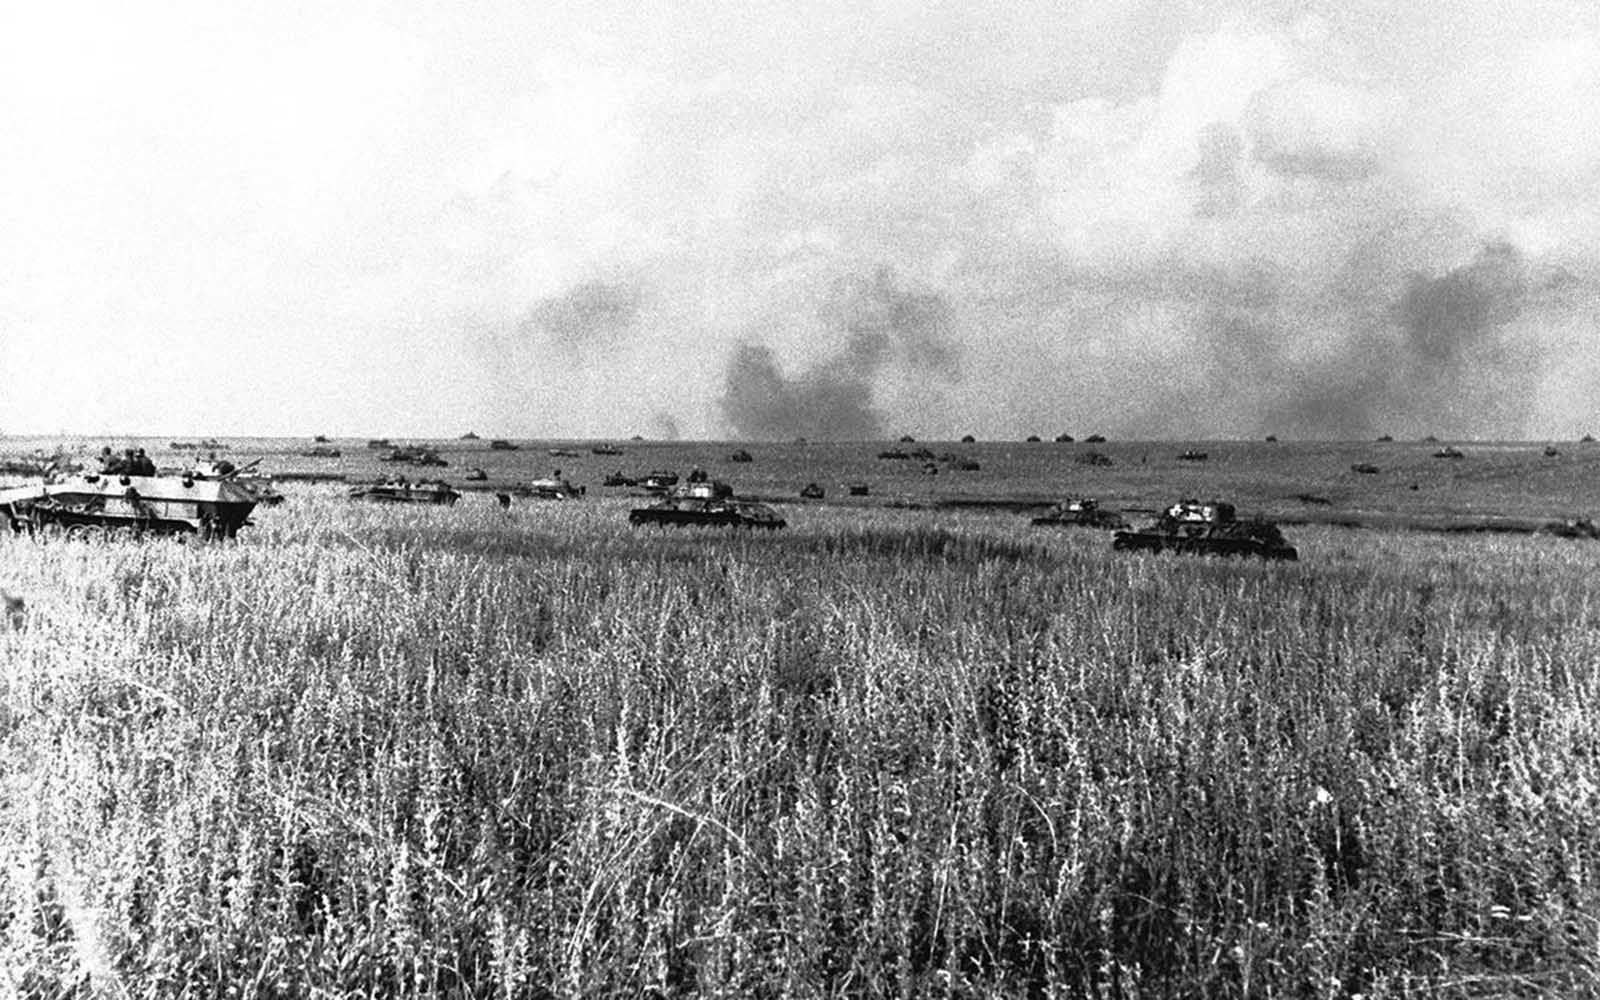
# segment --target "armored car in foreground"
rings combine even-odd
[[[1260,519],[1238,520],[1233,504],[1218,502],[1201,503],[1193,500],[1183,500],[1169,507],[1150,525],[1137,530],[1118,531],[1114,537],[1113,548],[1119,550],[1173,551],[1180,553],[1249,556],[1272,560],[1297,560],[1297,550],[1287,542],[1277,526]]]
[[[81,475],[0,490],[0,506],[14,531],[60,530],[70,535],[197,535],[205,539],[234,537],[259,501],[258,495],[229,478],[209,479],[194,477],[102,474]]]

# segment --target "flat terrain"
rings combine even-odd
[[[324,446],[341,450],[339,458],[307,458],[311,439],[227,439],[221,455],[239,463],[261,457],[263,471],[296,476],[336,476],[357,483],[396,474],[443,479],[461,488],[499,489],[559,471],[595,495],[626,495],[631,491],[599,485],[613,471],[640,476],[654,469],[688,470],[697,465],[746,494],[783,502],[797,501],[800,488],[813,481],[827,489],[827,503],[845,501],[858,506],[972,504],[1023,508],[1083,494],[1137,512],[1154,511],[1182,497],[1229,499],[1242,510],[1295,522],[1356,522],[1378,526],[1463,526],[1501,521],[1528,526],[1550,519],[1592,516],[1600,511],[1600,444],[1571,442],[1457,443],[1463,459],[1434,458],[1438,442],[1113,442],[1101,443],[946,442],[772,443],[521,441],[517,451],[491,451],[486,440],[398,440],[434,449],[450,464],[444,468],[416,468],[379,462],[385,450],[368,448],[365,440],[337,439]],[[171,450],[170,441],[37,438],[8,440],[0,447],[15,455],[65,446],[91,456],[105,443],[144,447],[163,466],[194,460],[195,452]],[[876,457],[887,450],[932,452],[936,474],[927,474],[924,459],[887,460]],[[869,498],[846,498],[845,484],[867,483]],[[472,467],[484,470],[489,480],[475,485],[462,478]],[[1083,457],[1092,451],[1112,460],[1109,466],[1084,464]],[[595,455],[590,449],[606,443],[623,450],[621,455]],[[961,472],[950,458],[976,461],[980,469]],[[1204,451],[1206,461],[1184,461],[1178,456],[1189,451]],[[740,449],[750,452],[749,464],[728,460]],[[1373,475],[1353,471],[1356,465],[1375,466]],[[553,449],[577,454],[552,456]]]
[[[1425,444],[928,444],[981,462],[971,474],[875,458],[887,445],[746,445],[754,462],[728,463],[735,445],[620,443],[625,455],[551,458],[544,443],[508,453],[442,441],[448,480],[479,464],[502,484],[562,471],[591,490],[580,502],[498,505],[476,494],[452,509],[352,503],[340,482],[295,482],[232,543],[0,537],[0,584],[28,601],[0,630],[0,987],[17,996],[1108,996],[1594,996],[1600,976],[1600,543],[1547,537],[1291,527],[1298,564],[1115,553],[1103,531],[1033,529],[1016,509],[945,505],[961,499],[1023,503],[1088,492],[1129,507],[1215,494],[1251,509],[1531,518],[1589,512],[1598,455],[1575,444],[1547,460],[1540,446],[1463,446],[1464,460],[1431,459]],[[696,464],[752,493],[789,498],[805,483],[869,482],[866,503],[785,504],[786,532],[628,529],[629,491],[597,488],[604,473]],[[310,471],[309,442],[233,441],[225,454],[281,472]],[[325,470],[356,480],[390,472],[357,442],[334,442],[346,452]],[[1086,468],[1073,455],[1091,446],[1117,464]],[[1188,446],[1208,451],[1205,464],[1175,458]]]

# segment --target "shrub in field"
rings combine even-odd
[[[1306,531],[1304,563],[1286,566],[1111,554],[1100,537],[1038,537],[985,518],[819,511],[787,535],[629,532],[618,504],[567,505],[537,512],[363,510],[319,498],[234,545],[3,543],[18,588],[32,597],[24,627],[0,636],[5,796],[0,801],[0,965],[14,990],[35,995],[460,996],[768,995],[1269,996],[1569,994],[1595,991],[1599,611],[1589,550],[1540,539],[1422,539]]]

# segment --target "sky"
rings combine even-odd
[[[258,2],[132,5],[69,1],[0,11],[0,433],[575,437],[825,439],[1083,436],[1573,438],[1600,424],[1600,4],[1547,0],[1421,0],[924,3],[600,0],[461,4]]]

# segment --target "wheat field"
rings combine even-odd
[[[625,501],[415,510],[355,506],[330,488],[302,487],[232,544],[2,539],[5,586],[28,597],[27,617],[0,635],[0,983],[26,997],[1181,996],[1261,997],[1591,995],[1600,991],[1600,547],[1571,541],[1297,529],[1298,565],[1112,553],[1104,533],[1031,531],[1023,519],[945,512],[807,508],[781,533],[628,530]]]

